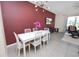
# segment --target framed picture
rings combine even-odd
[[[51,18],[46,18],[46,24],[48,25],[52,24],[53,19]]]

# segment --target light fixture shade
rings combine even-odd
[[[38,7],[36,4],[35,7]]]
[[[46,11],[43,9],[45,8],[49,10],[50,9],[47,5],[47,2],[49,1],[36,1],[38,2],[34,2],[36,3],[35,7],[36,9],[34,10],[38,11],[37,7],[39,6],[39,7],[43,8],[42,12]]]

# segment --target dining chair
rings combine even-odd
[[[33,42],[31,43],[34,47],[35,51],[36,54],[36,47],[40,45],[40,49],[41,47],[41,32],[37,32],[36,34],[35,32],[35,37]]]
[[[25,29],[24,30],[25,33],[31,32],[31,29],[29,28]]]
[[[38,29],[37,28],[33,28],[33,31],[37,31]]]
[[[44,30],[48,30],[49,32],[49,28],[44,28]]]
[[[49,33],[44,33],[46,34],[42,37],[41,42],[42,40],[44,46],[45,43],[48,43],[48,37],[49,39],[48,34]]]
[[[15,32],[13,32],[16,39],[17,47],[18,52],[18,56],[20,56],[20,51],[23,47],[23,45],[18,36]],[[29,54],[30,52],[30,45],[31,44],[27,43],[24,45],[29,47]]]

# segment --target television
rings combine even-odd
[[[48,25],[52,24],[52,20],[53,22],[52,18],[46,18],[46,25]]]

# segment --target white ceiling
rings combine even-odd
[[[49,1],[45,4],[49,7],[49,11],[54,12],[52,13],[57,13],[69,16],[74,16],[79,15],[79,1]],[[36,2],[31,2],[34,3]],[[39,0],[39,2],[40,2],[40,1]],[[46,8],[45,7],[45,9],[46,9]]]

